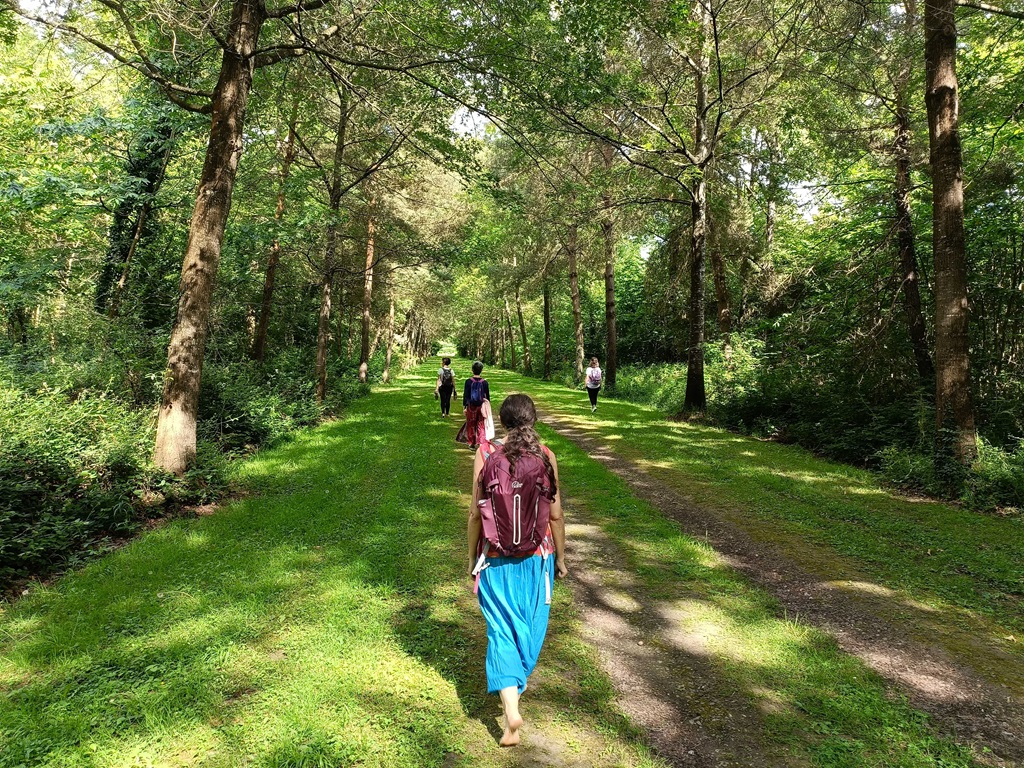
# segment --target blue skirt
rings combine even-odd
[[[527,679],[534,669],[545,637],[550,611],[551,589],[554,577],[554,556],[533,555],[525,558],[492,557],[486,559],[488,566],[480,572],[478,599],[487,627],[486,671],[488,692],[494,693],[515,685],[520,693],[525,689]]]

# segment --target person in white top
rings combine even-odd
[[[597,357],[590,358],[590,366],[586,369],[585,382],[592,409],[592,413],[597,411],[597,396],[601,387],[602,377],[602,372]]]

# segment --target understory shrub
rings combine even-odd
[[[226,494],[229,458],[280,440],[297,429],[311,426],[369,391],[369,385],[358,383],[358,361],[334,360],[328,372],[328,397],[323,405],[316,402],[311,360],[297,350],[283,352],[262,368],[249,361],[225,365],[212,361],[205,366],[200,399],[197,458],[181,479],[158,470],[151,463],[155,426],[156,387],[141,406],[118,385],[109,392],[89,388],[105,380],[99,368],[46,367],[31,360],[0,364],[0,590],[14,578],[43,574],[75,563],[93,548],[102,549],[102,539],[131,532],[148,515],[161,514],[166,508],[212,502]],[[370,360],[370,380],[379,382],[385,361],[383,350]],[[396,353],[391,364],[396,374],[403,359]]]
[[[137,521],[137,505],[157,477],[148,463],[153,437],[149,416],[99,396],[89,395],[70,401],[60,393],[27,394],[5,385],[0,393],[0,584],[19,574],[45,570],[66,559],[93,536],[128,531]]]

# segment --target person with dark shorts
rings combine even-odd
[[[597,357],[590,358],[590,365],[586,370],[586,386],[590,402],[592,409],[592,413],[597,411],[597,399],[602,383],[602,372]]]
[[[455,388],[455,375],[451,367],[451,357],[444,357],[442,361],[442,366],[439,370],[435,387],[435,395],[440,397],[441,413],[443,418],[447,418],[450,414],[450,408],[452,396]]]

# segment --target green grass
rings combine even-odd
[[[451,442],[457,421],[440,422],[431,393],[437,365],[431,361],[351,406],[344,419],[307,432],[240,465],[237,478],[254,493],[208,517],[177,521],[141,537],[129,546],[25,597],[0,612],[0,766],[404,766],[504,766],[518,758],[495,747],[496,698],[485,695],[483,624],[464,576],[464,526],[471,455]],[[879,680],[818,631],[781,618],[775,602],[725,567],[713,552],[631,495],[622,481],[562,439],[544,432],[560,459],[570,518],[598,524],[639,580],[639,598],[684,610],[685,621],[712,629],[708,646],[717,686],[753,701],[764,711],[761,740],[791,756],[793,763],[826,766],[971,766],[966,750],[935,734],[923,716],[887,693]],[[564,750],[565,763],[656,768],[633,726],[615,709],[613,688],[582,638],[578,615],[567,590],[558,589],[548,644],[524,704],[527,719]],[[575,408],[582,395],[492,371],[493,397],[520,386],[550,408]],[[675,430],[640,409],[634,429]]]
[[[943,620],[976,630],[987,625],[988,638],[1005,653],[1024,657],[1024,533],[1024,518],[987,516],[945,504],[900,496],[883,488],[871,473],[816,457],[802,449],[749,438],[699,424],[667,421],[656,409],[612,399],[602,399],[597,415],[590,416],[585,394],[549,383],[528,381],[541,406],[557,416],[575,419],[592,435],[601,437],[618,453],[635,461],[703,506],[716,510],[758,537],[772,540],[808,569],[823,575],[840,573],[852,590],[863,578],[898,593],[889,596],[894,606],[924,621],[939,612]]]
[[[483,671],[484,627],[464,574],[464,534],[471,456],[452,443],[453,425],[436,419],[429,366],[352,405],[344,419],[309,431],[240,465],[237,479],[255,492],[208,517],[175,521],[134,541],[131,545],[0,610],[0,766],[202,765],[207,766],[499,766],[510,759],[494,742],[497,699],[487,695]],[[556,727],[566,740],[603,757],[600,765],[656,766],[620,718],[608,717],[610,695],[589,652],[581,655],[569,637],[552,643],[543,663],[565,675],[593,679],[585,717]],[[572,635],[573,613],[562,590],[554,633]],[[553,719],[541,684],[527,710],[541,722]]]
[[[763,712],[765,743],[783,748],[795,761],[820,766],[962,766],[974,764],[968,750],[937,734],[924,716],[886,688],[882,680],[857,660],[842,653],[830,637],[807,625],[785,619],[777,601],[730,570],[711,548],[687,535],[648,504],[635,498],[624,482],[567,440],[544,428],[543,438],[556,451],[568,499],[568,518],[578,513],[601,526],[642,583],[637,598],[653,603],[641,622],[672,608],[688,627],[709,636],[708,651],[720,675],[719,688],[748,697]],[[774,450],[769,475],[822,472],[822,482],[809,482],[810,489],[828,486],[834,473],[847,469],[781,446],[768,446],[718,430],[666,422],[651,409],[620,402],[601,401],[598,416],[591,416],[585,393],[492,370],[488,373],[496,402],[505,391],[527,390],[542,407],[606,437],[615,450],[665,465],[664,477],[713,460],[719,464],[698,476],[704,490],[739,474],[748,448]],[[747,480],[760,509],[771,509],[773,500],[754,480]],[[744,499],[732,484],[726,490],[730,504]],[[720,450],[734,441],[751,444],[740,449]],[[871,501],[857,503],[862,515],[871,510]],[[866,487],[869,476],[849,470]],[[730,454],[743,457],[731,466],[726,464]],[[869,499],[886,496],[875,488]],[[693,433],[697,438],[692,446],[684,440]],[[889,504],[909,503],[887,497]],[[891,542],[878,542],[876,546],[888,548]],[[966,518],[976,516],[947,509]],[[984,526],[994,521],[980,517]]]

